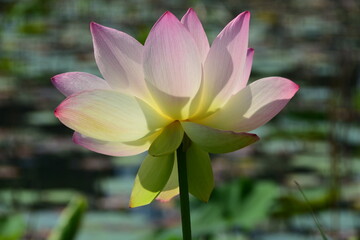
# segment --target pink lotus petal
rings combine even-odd
[[[247,55],[242,77],[240,81],[238,81],[238,85],[234,87],[233,95],[234,94],[235,94],[245,87],[246,87],[247,84],[249,79],[252,67],[253,58],[254,54],[254,50],[253,48],[249,48],[247,52]]]
[[[189,9],[186,14],[185,14],[181,20],[183,24],[188,30],[193,37],[197,45],[203,63],[204,63],[210,48],[209,45],[208,39],[201,23],[195,11],[191,8],[189,8]]]
[[[92,22],[90,26],[93,39],[94,51],[96,62],[102,75],[112,88],[119,90],[126,93],[132,94],[141,98],[146,98],[147,91],[144,76],[142,64],[143,64],[143,47],[137,40],[123,32]]]
[[[53,85],[62,93],[66,96],[83,91],[89,90],[100,89],[111,89],[107,82],[100,78],[94,75],[88,73],[82,72],[66,72],[68,73],[59,74],[51,78]]]
[[[121,142],[135,141],[154,132],[170,123],[170,120],[163,117],[155,110],[142,101],[134,97],[112,90],[94,90],[72,95],[62,102],[55,110],[55,115],[66,126],[86,136],[104,141]]]
[[[287,79],[279,77],[268,77],[256,81],[245,88],[235,95],[227,102],[225,106],[210,116],[202,120],[199,120],[198,123],[219,129],[241,132],[245,132],[253,130],[261,126],[270,120],[281,111],[298,90],[299,86],[293,82]]]
[[[130,156],[139,154],[146,151],[149,147],[151,143],[158,135],[158,133],[155,133],[149,136],[130,143],[130,142],[126,143],[122,142],[112,142],[99,140],[92,138],[84,136],[77,132],[75,132],[73,136],[73,141],[77,144],[86,148],[92,151],[107,155],[114,156]]]
[[[166,12],[155,24],[150,32],[145,44],[144,57],[144,69],[149,89],[160,108],[168,115],[174,118],[179,119],[187,116],[182,116],[181,112],[184,107],[195,95],[200,87],[202,70],[201,65],[201,60],[197,46],[193,38],[189,32],[172,13]]]
[[[221,107],[231,96],[235,88],[239,85],[239,81],[243,81],[243,70],[245,65],[248,47],[248,37],[250,13],[248,12],[243,12],[230,22],[221,32],[214,41],[211,47],[204,66],[205,81],[206,103],[213,102],[214,108]]]

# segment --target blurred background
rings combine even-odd
[[[178,198],[166,203],[153,202],[150,206],[128,209],[128,202],[135,175],[144,155],[129,158],[111,157],[93,153],[74,144],[71,139],[72,131],[60,124],[53,114],[54,108],[65,98],[51,85],[50,78],[57,74],[70,71],[88,72],[100,76],[94,60],[89,24],[92,21],[127,32],[143,43],[152,25],[168,9],[180,18],[192,6],[201,20],[211,42],[227,23],[243,11],[251,10],[250,46],[256,50],[250,81],[269,76],[280,76],[288,78],[299,84],[301,89],[284,110],[269,123],[254,132],[261,136],[261,141],[249,147],[230,154],[212,155],[216,186],[209,203],[205,204],[191,198],[192,223],[194,239],[209,240],[281,240],[322,239],[313,214],[315,214],[328,239],[360,240],[360,54],[360,2],[356,0],[257,0],[247,1],[219,0],[136,0],[132,1],[116,0],[0,0],[0,240],[32,239],[37,240],[46,239],[58,223],[61,212],[73,197],[81,194],[86,198],[88,207],[76,240],[148,239],[173,240],[181,239]],[[301,192],[295,181],[301,186]]]

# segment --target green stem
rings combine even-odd
[[[188,181],[187,175],[186,156],[186,135],[183,142],[177,150],[178,176],[179,182],[180,200],[181,210],[182,232],[183,236],[183,240],[190,240],[192,239],[191,235],[191,231],[190,210],[189,204]]]

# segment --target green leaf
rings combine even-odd
[[[210,158],[208,153],[203,150],[198,146],[196,144],[192,143],[186,153],[186,157],[188,172],[188,176],[189,192],[200,200],[206,202],[209,200],[212,191],[214,187],[214,180],[213,175]]]
[[[48,238],[48,240],[71,240],[75,239],[77,231],[80,227],[83,217],[87,207],[87,203],[86,199],[82,196],[78,195],[72,199],[68,205],[62,213],[61,213],[59,222],[57,226],[53,229]]]
[[[162,156],[167,155],[176,151],[176,150],[180,145],[182,141],[184,133],[180,123],[176,121],[164,128],[162,132],[154,141],[151,145],[149,149],[149,154],[153,156]]]
[[[192,211],[192,218],[193,232],[194,236],[202,235],[215,236],[222,233],[227,232],[231,229],[242,228],[240,229],[248,230],[255,229],[258,224],[268,218],[270,215],[277,198],[279,195],[279,189],[274,183],[266,181],[256,181],[248,179],[241,179],[230,183],[226,183],[216,188],[212,194],[211,200],[208,204],[202,205]]]
[[[24,219],[22,215],[18,214],[14,213],[16,214],[12,214],[0,215],[0,240],[16,240],[21,239],[21,238],[24,233],[26,228],[26,224]]]
[[[190,122],[181,122],[185,132],[191,140],[197,144],[204,150],[208,152],[215,153],[225,153],[234,151],[245,147],[259,140],[259,138],[257,135],[248,133],[238,133],[230,131],[225,131],[212,128],[202,125]]]
[[[246,229],[254,228],[257,224],[268,217],[270,210],[273,205],[276,198],[279,194],[279,189],[274,183],[265,181],[259,181],[261,182],[254,183],[250,185],[250,192],[246,193],[245,189],[241,190],[244,195],[241,201],[239,198],[238,204],[232,211],[234,215],[233,224],[237,224],[241,226]],[[242,187],[246,188],[245,186]]]
[[[130,207],[137,207],[145,205],[151,203],[159,194],[163,190],[169,179],[171,173],[173,169],[174,161],[174,153],[160,157],[156,157],[149,155],[146,157],[141,165],[136,177],[130,199]]]

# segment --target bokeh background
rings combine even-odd
[[[261,138],[260,142],[231,154],[212,155],[216,186],[209,203],[205,204],[191,198],[194,239],[211,240],[231,240],[240,239],[279,240],[322,239],[313,217],[314,213],[329,239],[360,240],[360,67],[359,63],[360,41],[360,2],[356,0],[259,0],[245,1],[225,0],[221,1],[209,0],[131,0],[0,0],[0,240],[30,239],[35,240],[45,239],[58,222],[61,211],[76,194],[83,194],[88,202],[88,209],[76,240],[148,239],[171,240],[181,239],[178,198],[166,203],[156,202],[144,207],[129,210],[128,201],[135,175],[143,156],[124,158],[105,156],[91,152],[71,142],[72,131],[60,124],[53,114],[53,109],[65,98],[51,85],[50,77],[68,71],[81,71],[100,75],[95,64],[89,27],[91,20],[126,32],[143,43],[152,25],[168,9],[180,18],[190,6],[196,10],[211,41],[231,19],[244,10],[251,10],[250,46],[256,50],[250,81],[269,76],[280,76],[292,79],[302,88],[284,110],[268,124],[255,131]],[[307,202],[295,182],[299,183]]]

